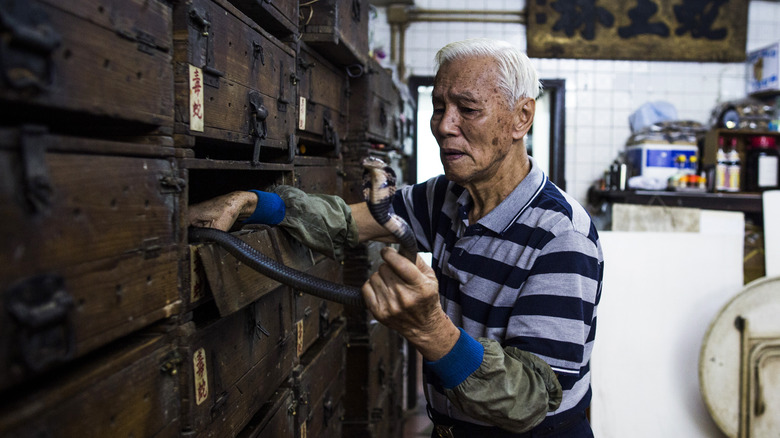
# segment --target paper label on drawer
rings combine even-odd
[[[304,342],[304,324],[303,320],[299,320],[296,324],[297,340],[296,344],[297,346],[297,354],[299,357],[303,354]]]
[[[193,353],[193,370],[195,390],[196,405],[199,405],[208,398],[208,383],[205,351],[202,347]]]
[[[190,112],[190,131],[204,132],[204,113],[203,78],[202,70],[199,68],[189,64],[189,90]]]
[[[305,130],[306,122],[306,97],[299,97],[299,111],[298,130]]]

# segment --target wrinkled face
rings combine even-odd
[[[515,111],[510,110],[507,100],[498,87],[499,73],[494,61],[486,57],[471,57],[451,61],[442,65],[435,79],[432,96],[433,104],[433,114],[431,118],[431,129],[440,147],[440,156],[447,178],[459,184],[476,183],[490,180],[500,172],[502,159],[507,155],[513,143],[513,128],[516,123]]]

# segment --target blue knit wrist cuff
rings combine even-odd
[[[276,225],[284,219],[286,211],[285,205],[281,197],[275,193],[265,192],[257,190],[249,190],[257,195],[258,199],[256,208],[252,215],[242,223],[247,224],[257,224]]]
[[[425,363],[440,379],[443,385],[447,390],[456,387],[478,369],[482,362],[484,351],[484,347],[475,339],[469,335],[461,328],[459,329],[461,333],[458,340],[451,350],[444,356],[435,362],[425,361]]]

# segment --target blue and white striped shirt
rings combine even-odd
[[[548,363],[556,373],[563,388],[563,399],[558,410],[547,415],[560,414],[573,408],[584,409],[590,398],[590,379],[589,364],[596,328],[596,309],[600,298],[603,266],[603,258],[595,226],[582,206],[552,183],[531,158],[531,171],[504,201],[475,224],[469,225],[467,213],[471,205],[470,195],[465,189],[440,176],[420,184],[405,187],[397,192],[393,204],[395,213],[407,220],[413,229],[421,251],[432,252],[432,266],[438,278],[442,305],[449,318],[473,338],[482,337],[535,354]],[[479,424],[486,424],[462,414],[445,397],[440,380],[428,368],[425,373],[429,402],[434,409],[453,418]]]

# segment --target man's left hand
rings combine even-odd
[[[368,307],[378,321],[398,332],[413,344],[426,360],[433,361],[438,360],[450,351],[460,337],[460,332],[443,311],[439,300],[438,285],[434,271],[418,256],[414,265],[395,250],[386,246],[381,253],[384,262],[363,286],[362,293]]]

